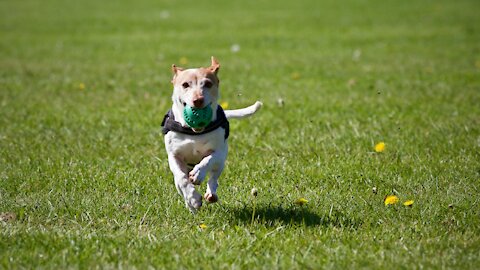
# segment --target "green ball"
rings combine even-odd
[[[189,127],[197,129],[206,127],[211,121],[213,112],[210,106],[207,106],[203,108],[194,108],[187,105],[184,109],[183,111],[184,119]]]

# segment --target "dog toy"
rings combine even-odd
[[[189,127],[197,129],[206,127],[211,121],[213,112],[212,111],[211,106],[207,106],[203,108],[194,108],[187,105],[184,109],[183,111],[184,119]]]

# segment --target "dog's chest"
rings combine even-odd
[[[226,141],[224,137],[224,129],[218,127],[218,129],[206,134],[194,136],[190,135],[182,134],[175,132],[168,132],[165,137],[166,148],[167,152],[172,153],[176,156],[181,157],[186,163],[197,163],[206,156],[215,151],[223,151],[226,147]]]

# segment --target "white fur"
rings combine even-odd
[[[165,135],[165,145],[168,156],[169,167],[174,176],[175,184],[179,194],[184,198],[187,207],[194,212],[200,208],[202,204],[202,197],[196,190],[194,185],[200,185],[205,179],[208,174],[209,177],[206,190],[204,197],[208,202],[215,202],[219,199],[217,193],[218,180],[223,170],[228,151],[228,144],[225,138],[225,131],[222,127],[205,134],[193,136],[171,131]],[[191,92],[187,91],[181,87],[182,82],[174,83],[173,104],[172,109],[175,119],[184,126],[186,125],[183,116],[183,102],[190,104],[191,96]],[[242,109],[225,111],[227,118],[240,118],[250,116],[260,109],[262,103],[257,101],[256,103],[248,107]],[[208,91],[203,90],[197,87],[207,101],[206,104],[211,105],[214,113],[212,121],[216,120],[217,96],[210,95]],[[196,75],[197,69],[191,69],[180,72],[190,72]],[[189,164],[195,164],[192,169]],[[216,90],[218,90],[218,85],[215,84]],[[198,84],[192,85],[193,88]]]
[[[253,115],[256,111],[260,109],[260,108],[263,104],[261,102],[257,101],[256,103],[248,107],[242,109],[232,110],[226,110],[225,112],[227,119],[236,118],[240,118],[247,117]]]

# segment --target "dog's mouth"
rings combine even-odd
[[[190,128],[196,133],[202,133],[200,132],[204,131],[205,128]]]
[[[179,105],[183,105],[183,118],[186,123],[185,127],[190,128],[193,132],[198,133],[202,133],[211,121],[212,115],[211,103],[206,106],[202,108],[196,108],[191,106],[181,98],[178,98]]]

